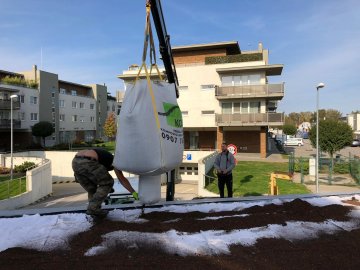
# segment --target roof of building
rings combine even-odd
[[[0,74],[5,74],[14,76],[18,76],[23,77],[24,75],[19,73],[13,72],[2,70],[0,70]]]
[[[217,42],[200,44],[196,44],[180,46],[173,46],[172,49],[173,52],[180,52],[198,50],[218,49],[223,48],[227,49],[228,53],[231,54],[240,54],[241,52],[240,47],[237,41],[224,41],[222,42]]]
[[[281,75],[283,69],[283,65],[281,64],[272,64],[274,65],[270,65],[250,66],[239,67],[223,68],[218,68],[215,70],[219,73],[229,73],[239,71],[264,71],[266,72],[266,76]]]
[[[58,80],[59,83],[63,83],[72,85],[77,86],[88,88],[91,88],[91,86],[80,84],[72,82],[62,80]]]

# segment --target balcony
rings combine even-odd
[[[10,129],[11,127],[11,120],[9,119],[0,119],[0,129]],[[21,122],[22,121],[13,119],[13,127],[14,129],[18,129],[21,128]]]
[[[247,114],[216,114],[216,122],[218,126],[280,126],[284,124],[284,113],[249,113]]]
[[[5,99],[7,100],[0,100],[0,110],[10,110],[11,108],[11,100],[9,99]],[[16,110],[20,108],[20,101],[16,100],[18,101],[13,100],[13,109]]]
[[[216,86],[215,96],[219,99],[223,99],[246,98],[261,98],[282,99],[284,96],[284,82],[279,84],[271,84],[253,85],[231,86]]]

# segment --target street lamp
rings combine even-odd
[[[317,117],[316,118],[316,193],[319,193],[319,89],[325,87],[325,84],[323,83],[319,83],[316,88],[317,90],[317,96],[316,113]]]
[[[16,95],[11,95],[10,97],[11,109],[11,113],[10,117],[11,123],[11,161],[10,176],[10,180],[14,179],[13,178],[13,99],[19,97]]]

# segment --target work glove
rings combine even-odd
[[[134,191],[132,194],[135,200],[139,200],[139,196],[137,192]]]

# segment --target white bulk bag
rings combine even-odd
[[[118,125],[116,141],[116,150],[113,165],[117,168],[121,170],[140,175],[158,175],[171,170],[179,166],[182,161],[184,144],[182,122],[182,115],[180,109],[177,104],[175,89],[175,85],[160,81],[148,81],[145,79],[139,80],[134,83],[128,85],[123,102],[118,121]]]

